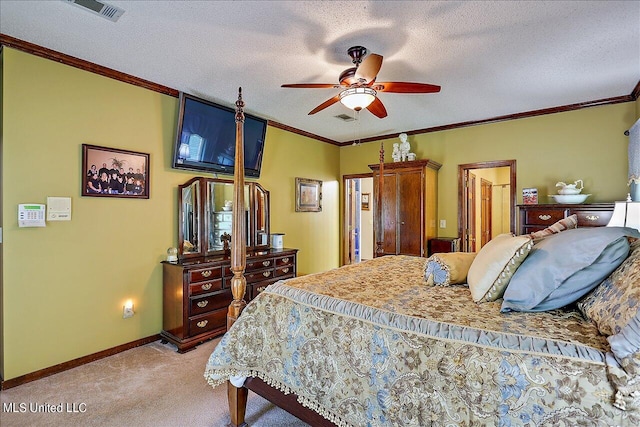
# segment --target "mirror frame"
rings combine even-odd
[[[208,236],[213,227],[208,216],[210,200],[208,196],[209,185],[217,183],[235,185],[233,180],[215,178],[195,177],[178,187],[178,255],[180,260],[208,256],[229,254],[230,250],[218,249],[210,249]],[[269,248],[270,224],[270,204],[269,191],[256,182],[245,182],[249,197],[245,202],[249,208],[249,213],[247,235],[247,250],[263,250]],[[193,204],[197,206],[198,224],[197,238],[199,243],[199,250],[186,253],[184,252],[183,189],[191,186],[198,181],[198,202]],[[260,191],[264,196],[264,218],[265,230],[257,230]],[[266,243],[261,242],[259,237],[266,234]]]

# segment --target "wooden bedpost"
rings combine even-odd
[[[246,235],[244,189],[244,114],[243,110],[244,104],[242,99],[241,88],[239,88],[235,119],[236,125],[235,159],[234,170],[234,189],[232,211],[231,260],[231,270],[233,274],[231,281],[231,287],[233,299],[228,309],[227,320],[227,330],[233,325],[240,315],[246,304],[244,297],[246,290],[246,280],[244,273],[246,262]],[[228,400],[230,416],[230,425],[234,427],[247,426],[244,421],[248,394],[248,389],[235,387],[231,382],[227,381]]]
[[[246,260],[246,236],[244,190],[244,134],[243,130],[244,122],[244,103],[242,99],[241,88],[239,88],[238,100],[236,102],[236,113],[235,117],[236,127],[235,159],[234,172],[234,189],[232,211],[232,217],[231,270],[233,274],[231,281],[231,287],[233,299],[228,309],[227,322],[227,330],[233,325],[240,315],[246,304],[244,297],[246,290],[246,279],[244,275]]]
[[[376,212],[378,219],[376,233],[376,244],[375,257],[384,256],[384,250],[383,246],[384,242],[384,230],[382,214],[383,213],[382,204],[383,200],[384,172],[384,148],[382,140],[380,146],[380,153],[379,162],[380,162],[376,200]]]

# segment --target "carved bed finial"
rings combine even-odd
[[[235,101],[236,108],[235,122],[244,122],[245,118],[243,109],[245,105],[244,101],[242,99],[242,89],[243,88],[239,87],[238,92],[238,98],[236,102]]]

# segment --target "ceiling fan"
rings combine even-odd
[[[440,91],[440,86],[422,83],[402,82],[376,82],[377,75],[382,65],[383,56],[372,53],[365,57],[367,50],[364,46],[355,46],[348,49],[347,52],[355,66],[344,70],[339,77],[339,84],[321,83],[282,84],[282,88],[328,88],[343,89],[338,94],[319,105],[307,114],[314,114],[334,104],[339,101],[349,108],[358,111],[365,108],[381,119],[387,116],[386,108],[377,96],[377,92],[402,93],[434,93]]]

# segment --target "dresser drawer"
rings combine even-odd
[[[295,269],[293,265],[286,265],[288,266],[279,267],[275,269],[275,277],[279,277],[295,273]]]
[[[189,335],[193,336],[209,332],[218,329],[222,329],[226,328],[227,308],[223,308],[204,315],[189,318]]]
[[[216,267],[212,267],[195,270],[191,270],[189,273],[189,282],[197,282],[202,281],[209,280],[222,277],[222,270],[220,266]]]
[[[259,283],[254,284],[248,287],[248,291],[252,292],[251,293],[251,299],[255,298],[258,295],[262,292],[270,285],[279,281],[281,279],[271,279],[273,280],[266,281]]]
[[[285,256],[287,257],[283,257],[277,258],[275,259],[275,263],[276,267],[279,267],[293,265],[295,260],[295,257],[291,256]]]
[[[222,278],[203,282],[189,283],[189,294],[190,296],[213,292],[223,289],[223,279]]]
[[[265,269],[265,270],[250,272],[245,273],[245,276],[247,283],[254,283],[259,281],[268,280],[274,277],[274,269]]]
[[[557,210],[539,208],[541,209],[530,209],[525,212],[525,225],[536,225],[547,226],[551,225],[560,220],[568,216],[568,209],[555,209]]]
[[[610,220],[613,214],[613,211],[597,210],[581,210],[579,211],[575,211],[569,212],[572,214],[576,214],[578,219],[578,227],[593,227],[606,226]]]
[[[221,308],[228,307],[232,300],[232,294],[230,290],[225,291],[200,297],[190,298],[190,315],[200,314]]]
[[[245,273],[250,272],[267,268],[272,268],[275,263],[273,259],[261,259],[263,260],[250,261],[246,263],[245,268]],[[224,269],[224,277],[232,277],[233,275],[232,271],[230,266],[226,266]]]
[[[262,260],[250,262],[247,262],[245,270],[247,272],[265,268],[273,267],[274,263],[274,259],[266,259]]]

